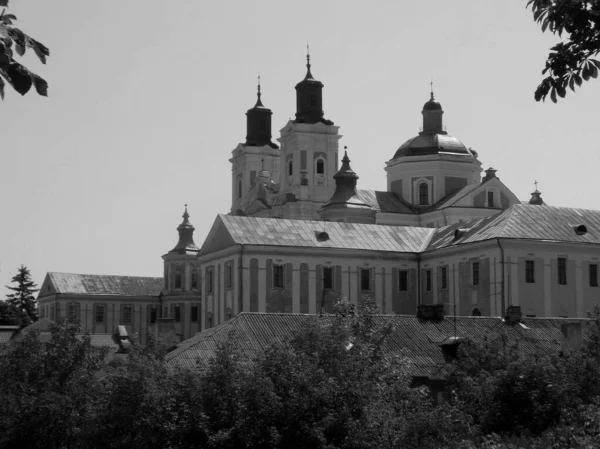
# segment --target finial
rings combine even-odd
[[[183,215],[182,216],[186,222],[188,220],[189,216],[187,209],[187,204],[185,204],[185,210]]]
[[[430,83],[430,99],[433,100],[434,100],[433,84],[433,80],[431,78]]]
[[[257,92],[257,96],[259,100],[261,96],[261,90],[260,75],[258,75],[258,79]]]
[[[344,157],[342,161],[343,162],[350,162],[350,161],[347,154],[347,146],[344,146],[345,154],[344,152]]]
[[[307,67],[311,68],[310,67],[310,54],[309,45],[307,42]]]
[[[538,190],[537,185],[538,187],[538,183],[536,179],[534,182],[536,192]]]

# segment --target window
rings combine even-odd
[[[238,180],[238,198],[241,198],[242,196],[242,180],[240,180],[242,179]]]
[[[406,270],[399,270],[399,280],[398,278],[399,284],[399,290],[400,292],[407,291],[408,289],[408,271]]]
[[[535,266],[534,261],[528,260],[525,263],[525,282],[528,283],[535,283]]]
[[[323,159],[318,159],[316,165],[316,173],[319,174],[324,174],[324,163]]]
[[[431,291],[432,287],[432,282],[431,269],[427,269],[429,270],[425,270],[426,278],[426,291]]]
[[[181,309],[179,305],[175,305],[174,308],[174,317],[176,322],[180,322],[181,320]]]
[[[95,315],[95,319],[96,323],[103,323],[104,321],[104,306],[102,305],[98,305],[96,306]]]
[[[233,273],[232,267],[233,269],[231,262],[225,264],[225,274],[226,288],[231,289],[232,287],[232,271]]]
[[[598,265],[596,264],[590,264],[589,267],[589,283],[590,287],[598,287]]]
[[[285,288],[284,273],[284,267],[281,265],[274,265],[273,268],[273,288]]]
[[[209,268],[207,274],[207,291],[208,293],[212,293],[213,291],[213,273],[212,268]]]
[[[425,205],[429,204],[428,185],[427,183],[423,182],[419,185],[419,205]]]
[[[131,324],[132,322],[132,307],[130,306],[124,306],[123,309],[123,320],[122,320],[124,324]]]
[[[157,319],[157,311],[156,307],[152,307],[150,310],[150,323],[152,324],[156,323]]]
[[[488,191],[487,194],[488,203],[488,207],[493,208],[494,206],[494,192],[490,191]]]
[[[473,262],[472,267],[472,284],[475,285],[479,285],[479,262]]]
[[[288,163],[288,176],[292,177],[291,176],[293,175],[293,164],[291,160]]]
[[[566,262],[566,258],[560,257],[559,257],[557,262],[559,263],[557,264],[558,270],[558,284],[562,285],[566,285],[567,283]]]
[[[198,306],[191,306],[191,316],[190,318],[191,322],[197,322],[198,320]]]
[[[361,277],[360,275],[361,289],[363,291],[370,291],[371,289],[371,270],[369,269],[361,269]]]
[[[70,321],[74,321],[78,319],[77,312],[77,305],[72,303],[68,305],[68,318]]]
[[[447,279],[447,267],[445,266],[443,267],[441,267],[441,289],[446,289],[448,288]]]
[[[198,273],[195,268],[192,272],[191,281],[191,288],[193,289],[197,289],[198,287]]]
[[[334,285],[333,278],[333,268],[331,267],[324,267],[323,270],[323,288],[327,290],[332,290]]]
[[[182,287],[182,275],[180,271],[177,271],[175,274],[175,288],[177,289],[181,289]]]

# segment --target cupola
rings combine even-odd
[[[187,205],[186,203],[184,214],[182,215],[183,221],[177,228],[179,235],[179,240],[177,244],[169,253],[184,254],[192,253],[196,253],[200,250],[196,246],[193,239],[193,233],[195,229],[193,225],[189,221],[189,215],[187,209]]]
[[[273,148],[278,148],[278,145],[272,142],[271,121],[272,111],[264,106],[261,100],[261,93],[260,76],[258,77],[257,96],[257,101],[253,108],[249,109],[246,114],[247,118],[247,132],[245,145],[250,146],[258,146],[258,147],[267,145]]]
[[[324,118],[324,114],[322,100],[322,90],[324,86],[322,82],[315,79],[311,72],[310,55],[307,50],[307,71],[304,79],[295,86],[296,92],[296,101],[297,107],[295,123],[304,123],[313,124],[321,122],[327,125],[333,125],[333,122]]]

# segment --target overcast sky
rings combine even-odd
[[[47,271],[150,276],[162,276],[162,256],[175,245],[184,203],[188,203],[197,245],[201,245],[217,214],[229,212],[231,195],[231,151],[245,139],[245,111],[255,103],[256,77],[260,72],[264,104],[273,110],[273,136],[295,115],[295,84],[304,77],[306,42],[310,43],[313,75],[324,83],[324,111],[339,126],[361,188],[386,190],[384,166],[402,143],[419,132],[422,105],[429,97],[429,81],[433,76],[436,99],[442,103],[447,131],[477,151],[485,169],[492,165],[501,179],[521,200],[528,200],[536,179],[548,204],[600,210],[598,183],[600,127],[598,118],[599,82],[593,80],[557,104],[535,102],[533,97],[548,50],[557,38],[540,32],[523,0],[423,1],[200,1],[123,0],[110,2],[61,0],[12,0],[10,11],[18,16],[18,26],[51,49],[46,67],[29,53],[23,63],[49,81],[49,99],[31,93],[23,98],[8,87],[5,101],[0,106],[1,141],[0,162],[0,298],[19,264],[27,265],[40,285]]]

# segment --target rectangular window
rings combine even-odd
[[[181,320],[181,309],[179,305],[175,305],[174,308],[174,317],[176,322],[180,322]]]
[[[489,192],[488,190],[487,194],[488,202],[488,207],[493,208],[494,206],[494,192]]]
[[[69,304],[68,307],[68,318],[70,321],[74,321],[78,319],[77,312],[77,305],[75,304]]]
[[[95,322],[98,323],[103,323],[104,321],[104,306],[102,305],[98,305],[96,306],[95,315]]]
[[[408,271],[406,270],[399,270],[399,280],[398,278],[399,284],[399,290],[400,292],[404,292],[408,290]]]
[[[327,290],[331,290],[334,288],[333,283],[334,285],[333,278],[333,268],[331,267],[324,267],[323,270],[323,288]]]
[[[213,272],[212,268],[209,268],[207,274],[207,291],[208,293],[212,293],[213,291]]]
[[[479,262],[473,262],[472,267],[472,284],[475,285],[479,285]]]
[[[527,260],[525,263],[525,275],[526,273],[525,282],[528,283],[535,283],[535,266],[534,261]]]
[[[285,288],[284,271],[284,266],[280,265],[273,265],[273,288]]]
[[[225,266],[226,288],[230,289],[232,288],[233,268],[232,263],[230,262],[225,265]]]
[[[431,273],[432,275],[431,269],[427,269],[429,270],[425,270],[426,278],[426,291],[431,291],[432,287],[432,278]]]
[[[567,283],[566,260],[567,262],[566,258],[559,257],[557,261],[558,273],[558,284],[561,285],[566,285]]]
[[[191,288],[193,289],[197,289],[198,287],[198,273],[195,268],[192,272],[191,279]]]
[[[198,320],[198,306],[191,306],[191,322],[197,322]]]
[[[590,287],[598,287],[598,265],[596,264],[590,264],[589,267],[589,283]]]
[[[123,323],[126,324],[131,324],[132,322],[132,307],[130,306],[124,306],[123,309]]]
[[[371,289],[371,270],[369,269],[361,269],[361,277],[360,275],[361,289],[363,291],[370,291]]]
[[[447,267],[445,266],[443,267],[441,267],[441,289],[446,289],[448,288],[447,281]]]
[[[150,323],[152,324],[156,323],[157,319],[157,311],[156,307],[152,307],[150,310]]]

